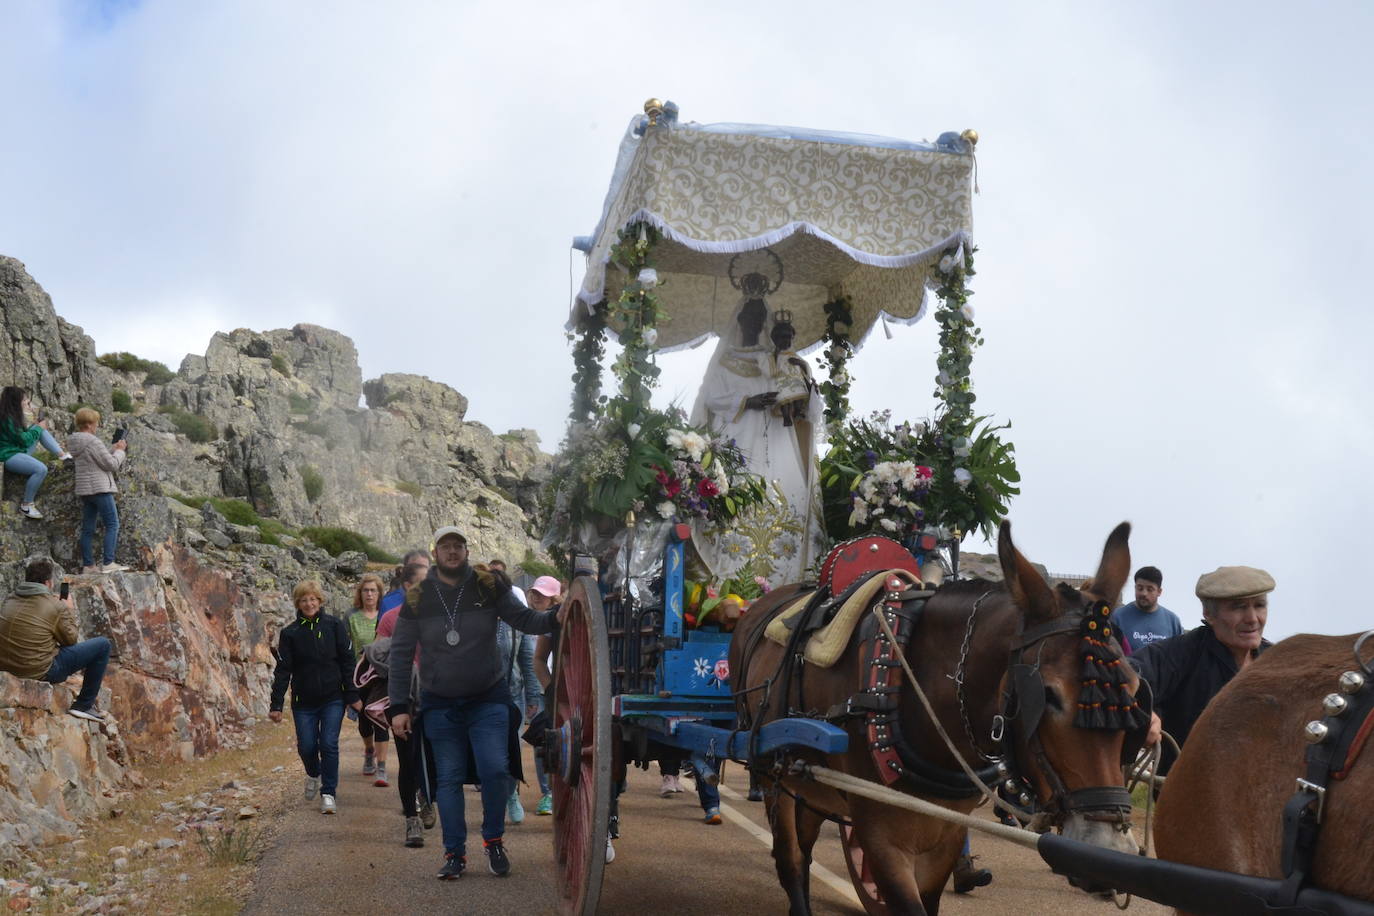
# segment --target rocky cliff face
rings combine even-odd
[[[532,508],[549,463],[532,432],[498,434],[464,419],[468,401],[454,389],[418,376],[392,373],[363,383],[353,342],[337,332],[309,325],[264,332],[240,330],[215,335],[203,356],[187,356],[173,379],[150,385],[145,374],[116,371],[97,363],[94,341],[56,315],[50,299],[17,261],[0,256],[0,383],[24,386],[52,420],[59,440],[70,430],[71,409],[85,403],[102,412],[102,431],[129,426],[130,457],[119,477],[121,530],[117,559],[132,571],[111,576],[70,576],[83,636],[106,635],[115,646],[101,704],[113,717],[99,727],[65,716],[72,691],[0,675],[0,820],[0,859],[8,858],[7,845],[44,842],[72,834],[78,819],[96,813],[140,758],[203,756],[241,741],[244,729],[266,714],[277,632],[291,618],[290,588],[305,577],[322,581],[331,613],[346,613],[353,585],[369,563],[362,553],[327,554],[298,530],[309,525],[350,529],[392,554],[427,545],[435,527],[454,523],[465,528],[479,558],[502,555],[514,563],[539,548],[524,508]],[[71,469],[54,464],[38,499],[46,518],[38,523],[17,515],[19,480],[6,475],[0,510],[0,596],[12,591],[27,556],[46,553],[72,573],[81,568],[77,541],[80,513]],[[257,526],[225,519],[204,497],[240,499],[266,521]],[[132,411],[114,411],[115,391],[130,395]]]

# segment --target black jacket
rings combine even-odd
[[[322,612],[311,619],[300,615],[281,632],[269,710],[278,711],[282,709],[288,682],[292,689],[292,705],[304,708],[317,707],[341,698],[346,705],[359,699],[353,680],[355,659],[348,630],[343,621]]]
[[[1162,726],[1182,747],[1196,722],[1209,702],[1239,672],[1231,652],[1216,637],[1210,626],[1205,623],[1178,636],[1146,645],[1129,657],[1129,661],[1149,684],[1153,695],[1154,710],[1161,718]],[[1263,640],[1255,656],[1270,647],[1271,643]],[[1172,754],[1166,750],[1166,766],[1172,763]]]

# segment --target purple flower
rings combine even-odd
[[[878,456],[876,452],[870,449],[865,452],[865,457],[869,463],[870,467],[874,467],[876,465]]]

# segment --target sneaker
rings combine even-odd
[[[512,792],[507,804],[507,817],[510,823],[517,825],[521,824],[525,817],[525,811],[518,795],[518,792]]]
[[[87,565],[82,567],[81,571],[81,575],[90,575],[99,574],[100,570],[100,567],[96,565]]]
[[[724,822],[719,809],[714,807],[706,810],[705,815],[703,820],[706,825],[720,825]]]
[[[676,794],[680,794],[685,791],[679,775],[674,774],[670,776],[672,784],[672,791]]]
[[[77,718],[91,721],[100,722],[104,722],[104,715],[93,708],[78,708],[74,706],[68,710],[69,714]]]
[[[74,464],[75,459],[73,455],[68,452],[64,452],[58,456],[58,460],[68,465]]]
[[[488,859],[489,868],[492,874],[501,877],[507,876],[511,868],[510,860],[504,848],[503,842],[500,838],[484,842],[484,850]]]
[[[112,562],[102,565],[99,571],[103,574],[110,574],[128,571],[129,567],[116,563]]]
[[[445,854],[445,862],[436,876],[441,880],[456,880],[462,877],[466,868],[466,857],[452,852]]]
[[[29,504],[21,504],[19,508],[20,513],[30,519],[36,520],[40,520],[44,518],[43,514],[31,503]]]
[[[373,775],[376,771],[374,752],[365,752],[364,760],[362,770],[362,775]]]
[[[304,783],[304,790],[303,794],[305,800],[313,800],[318,793],[321,785],[321,781],[320,777],[313,777],[306,775]]]
[[[677,791],[672,784],[677,780],[673,775],[664,775],[661,782],[660,795],[661,798],[668,798]]]
[[[336,813],[336,803],[335,796],[321,792],[320,799],[321,799],[320,808],[322,814],[332,815]]]
[[[608,837],[606,845],[605,861],[608,864],[614,861],[616,855],[612,840]]]
[[[437,813],[434,804],[429,802],[424,802],[420,807],[420,819],[425,829],[432,829],[435,825],[437,821]]]
[[[385,787],[389,786],[388,779],[385,762],[378,762],[375,766],[375,776],[373,784],[376,787]]]
[[[992,874],[988,869],[975,867],[973,856],[965,855],[958,858],[953,874],[953,888],[956,893],[966,894],[977,888],[990,884],[992,880]]]
[[[748,791],[747,800],[751,802],[763,802],[763,793],[761,789],[757,787],[753,787]]]
[[[420,819],[417,815],[416,817],[407,817],[405,821],[405,839],[404,844],[406,847],[419,848],[424,846],[424,829]]]
[[[548,816],[552,815],[552,798],[551,794],[544,794],[541,798],[536,809],[536,814],[540,816]]]

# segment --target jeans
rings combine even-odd
[[[94,565],[93,552],[93,542],[97,521],[103,522],[104,527],[103,550],[103,563],[107,565],[114,563],[117,538],[119,530],[119,518],[113,493],[100,493],[80,497],[82,505],[82,523],[79,541],[83,565],[88,567]]]
[[[98,636],[70,646],[60,647],[44,679],[47,683],[59,684],[78,671],[83,671],[83,685],[73,704],[73,709],[90,710],[96,702],[111,653],[111,643],[106,637]]]
[[[293,704],[292,714],[296,732],[298,753],[304,765],[307,776],[321,778],[320,793],[331,795],[337,795],[339,764],[339,738],[344,712],[343,700],[338,699],[317,707],[299,707]]]
[[[535,769],[537,781],[541,795],[546,796],[551,794],[551,789],[547,773],[544,765],[542,753],[535,753]]]
[[[720,807],[720,795],[717,787],[709,785],[698,769],[693,765],[695,776],[694,780],[700,805],[704,813]]]
[[[499,702],[456,702],[425,695],[422,699],[425,732],[434,753],[437,773],[437,800],[446,852],[465,855],[467,833],[462,786],[471,774],[467,774],[467,750],[471,746],[481,787],[483,814],[481,833],[484,842],[500,838],[504,835],[506,803],[509,796],[509,763],[508,759],[509,707]]]
[[[39,444],[57,457],[62,451],[50,431],[44,430],[39,440],[30,447],[27,452],[14,455],[4,461],[4,469],[12,473],[27,477],[22,504],[26,505],[33,502],[41,485],[47,476],[48,468],[46,464],[33,456]]]

